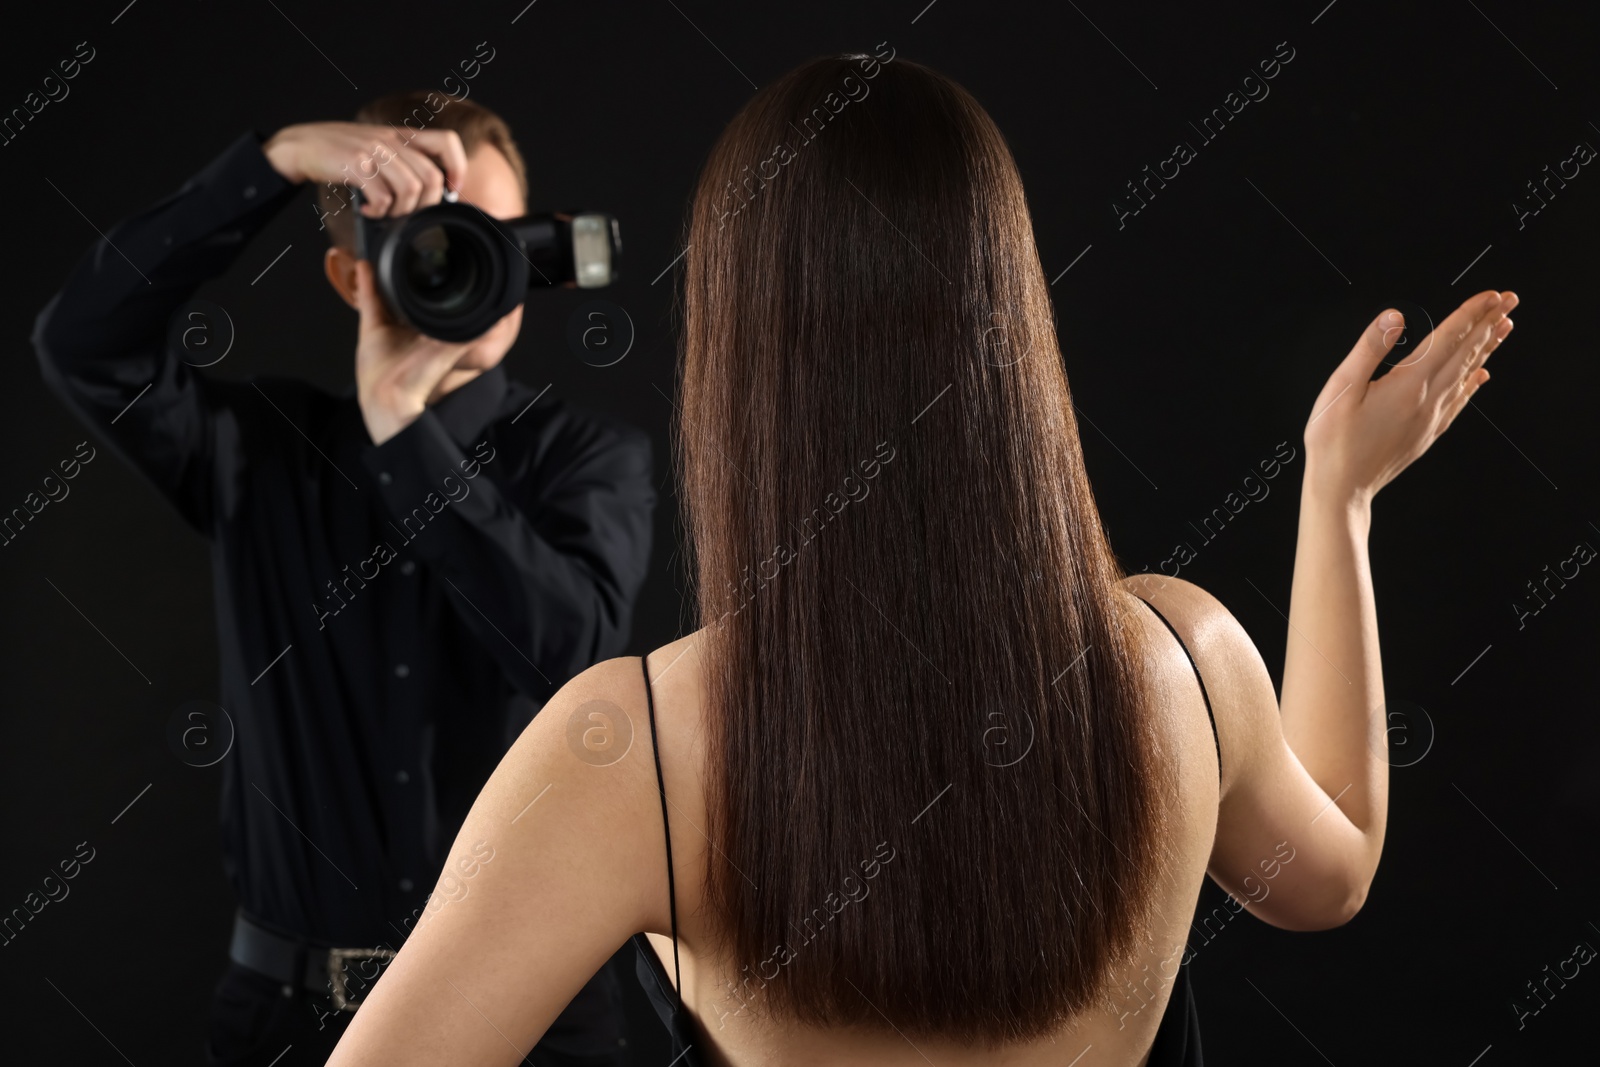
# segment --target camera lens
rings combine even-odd
[[[400,267],[408,293],[419,311],[446,317],[471,311],[483,301],[491,272],[486,251],[477,235],[466,229],[442,223],[435,223],[415,229],[404,247]]]
[[[521,302],[528,290],[529,260],[518,244],[516,234],[503,222],[487,215],[478,208],[462,204],[440,203],[422,209],[403,219],[385,224],[362,220],[365,242],[357,242],[372,258],[381,292],[398,318],[413,330],[440,340],[459,343],[480,336]]]

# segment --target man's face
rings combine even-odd
[[[507,220],[526,214],[526,208],[515,173],[500,150],[489,144],[480,144],[468,157],[467,175],[459,190],[459,202],[475,206],[491,217]],[[446,391],[497,365],[518,336],[524,306],[519,304],[476,339],[462,355],[441,385]],[[336,246],[327,251],[325,269],[330,282],[349,306],[357,307],[354,252],[348,248]]]
[[[486,143],[478,146],[468,157],[467,175],[459,190],[459,201],[477,206],[489,216],[503,220],[518,218],[527,212],[514,171],[503,154],[492,145]],[[487,370],[497,365],[518,337],[524,306],[520,303],[477,339],[455,365],[457,370]]]

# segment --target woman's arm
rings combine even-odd
[[[1225,773],[1211,875],[1259,917],[1283,928],[1318,929],[1346,923],[1361,907],[1376,871],[1385,836],[1388,780],[1387,725],[1374,597],[1367,547],[1373,495],[1430,447],[1489,375],[1481,365],[1512,327],[1505,315],[1516,303],[1516,295],[1487,292],[1470,298],[1407,357],[1374,382],[1371,376],[1394,345],[1401,326],[1388,312],[1373,322],[1322,390],[1306,427],[1307,450],[1281,701],[1277,700],[1255,644],[1222,605],[1196,587],[1173,581],[1178,600],[1186,601],[1201,671],[1217,689],[1215,704]]]
[[[1385,835],[1388,783],[1387,722],[1376,615],[1367,545],[1373,495],[1432,445],[1489,375],[1481,365],[1512,327],[1507,315],[1518,299],[1490,291],[1468,299],[1440,327],[1375,383],[1370,378],[1402,329],[1399,313],[1379,315],[1319,396],[1305,433],[1307,451],[1281,700],[1283,737],[1308,771],[1365,839],[1366,851],[1360,882],[1371,883]]]
[[[1362,836],[1351,881],[1364,890],[1374,875],[1385,835],[1388,780],[1385,741],[1385,704],[1374,593],[1368,549],[1371,514],[1370,497],[1327,490],[1309,466],[1317,460],[1309,455],[1303,484],[1288,622],[1288,635],[1280,705],[1282,736],[1310,776]]]
[[[665,851],[642,679],[637,657],[597,663],[564,685],[536,716],[495,770],[471,809],[420,920],[356,1013],[329,1061],[329,1067],[471,1064],[485,1066],[518,1064],[585,983],[630,936],[653,925],[656,898],[665,899]],[[596,760],[581,736],[587,729],[608,731],[627,747],[615,761]]]

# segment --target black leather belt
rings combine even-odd
[[[395,953],[386,948],[346,948],[334,947],[272,930],[251,919],[241,909],[236,912],[229,952],[230,960],[281,982],[331,997],[336,1010],[355,1012],[362,1001],[357,992],[369,991]]]

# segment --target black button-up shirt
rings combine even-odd
[[[423,904],[472,801],[516,734],[558,687],[588,665],[622,653],[648,563],[654,494],[650,440],[637,428],[536,395],[495,368],[444,396],[382,446],[371,442],[352,387],[337,395],[285,377],[227,382],[199,374],[168,342],[169,323],[201,282],[223,273],[248,241],[296,192],[266,161],[258,132],[249,130],[175,193],[117,226],[90,248],[37,319],[33,339],[46,382],[106,445],[143,473],[212,544],[223,694],[237,737],[224,766],[221,818],[226,871],[243,907],[269,923],[341,946],[396,945]]]

